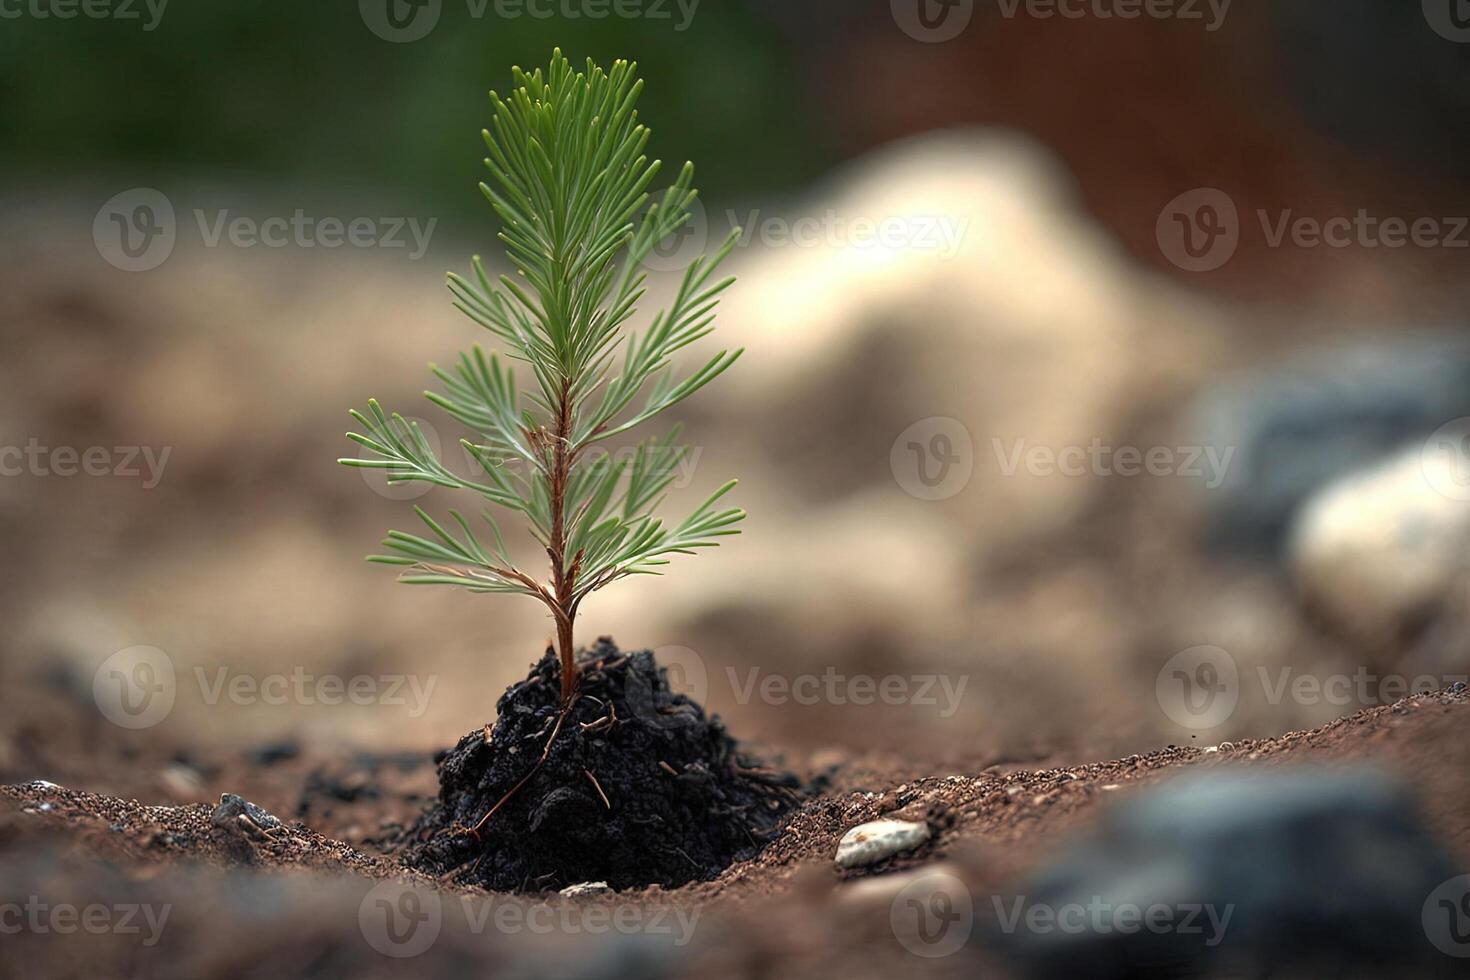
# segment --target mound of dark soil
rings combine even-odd
[[[741,754],[722,724],[685,695],[674,693],[650,651],[623,654],[605,637],[584,658],[578,697],[564,720],[559,712],[559,663],[551,650],[498,700],[496,725],[470,733],[439,759],[440,796],[415,824],[405,860],[416,868],[494,890],[545,890],[587,881],[606,881],[616,889],[656,884],[671,886],[713,878],[729,865],[758,851],[799,797],[801,782],[790,773],[768,770]]]

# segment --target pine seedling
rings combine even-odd
[[[492,334],[502,353],[486,353],[476,344],[451,370],[430,366],[443,390],[425,392],[429,400],[475,433],[461,442],[475,475],[463,478],[442,465],[417,424],[370,401],[366,412],[350,413],[363,430],[347,436],[368,451],[342,464],[382,470],[390,483],[422,482],[475,494],[485,503],[518,514],[550,559],[549,579],[541,579],[512,562],[493,512],[486,506],[480,536],[460,511],[449,510],[452,527],[416,507],[427,536],[391,530],[383,544],[391,552],[368,560],[404,568],[400,582],[531,596],[546,605],[555,621],[563,704],[575,694],[574,623],[584,598],[625,576],[657,574],[673,555],[691,554],[737,532],[744,511],[719,505],[735,481],[721,487],[679,524],[670,526],[655,516],[687,447],[678,442],[678,430],[643,440],[632,453],[597,452],[600,443],[631,431],[695,393],[730,367],[742,351],[721,351],[687,375],[675,370],[673,355],[711,333],[719,298],[735,280],[713,276],[738,239],[738,229],[713,253],[689,264],[671,304],[638,333],[630,327],[646,286],[645,259],[691,218],[693,164],[651,205],[649,188],[661,165],[643,155],[650,133],[638,120],[636,105],[642,86],[634,64],[618,60],[607,73],[589,61],[585,72],[575,71],[558,49],[545,72],[513,70],[514,87],[504,99],[492,91],[493,121],[484,135],[490,181],[479,186],[504,226],[499,236],[514,274],[492,277],[475,256],[472,279],[449,275],[455,306]],[[532,383],[518,389],[513,363],[527,366]]]

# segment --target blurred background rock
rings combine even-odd
[[[489,90],[560,45],[573,56],[640,61],[655,155],[696,161],[705,207],[694,238],[716,241],[732,218],[748,226],[721,331],[746,358],[682,413],[698,455],[678,506],[734,474],[751,521],[726,549],[601,594],[583,610],[580,639],[693,650],[709,703],[740,733],[812,751],[836,744],[969,766],[999,757],[1104,758],[1173,742],[1280,733],[1361,707],[1271,696],[1266,674],[1465,673],[1464,443],[1415,472],[1420,446],[1466,411],[1454,364],[1396,339],[1409,334],[1456,351],[1470,312],[1466,247],[1272,247],[1255,215],[1434,217],[1447,232],[1470,208],[1463,167],[1470,47],[1435,32],[1418,5],[1360,0],[1232,7],[1216,31],[1197,21],[1009,17],[985,2],[955,39],[931,45],[904,33],[888,2],[703,2],[687,23],[671,3],[668,20],[506,17],[447,2],[433,31],[408,44],[375,37],[355,5],[167,6],[152,31],[135,21],[17,17],[0,29],[0,224],[0,446],[168,448],[157,487],[135,478],[22,474],[0,478],[0,775],[47,776],[47,725],[97,720],[91,682],[105,657],[138,644],[166,650],[180,676],[175,709],[158,730],[84,729],[113,748],[151,739],[254,745],[286,734],[379,747],[434,749],[492,717],[494,700],[547,643],[551,626],[531,603],[395,586],[390,573],[360,562],[386,529],[410,522],[408,496],[340,466],[348,410],[372,397],[429,423],[451,453],[461,433],[422,399],[427,363],[489,338],[451,308],[441,273],[497,253],[494,220],[476,189]],[[229,674],[404,674],[438,679],[427,708],[207,703],[195,678]],[[404,218],[435,226],[422,259],[407,249],[208,246],[194,215]],[[774,704],[741,696],[748,672],[789,677],[837,674],[969,677],[955,712],[938,705]],[[161,190],[178,215],[174,252],[154,270],[127,273],[107,263],[91,236],[103,202],[138,186]],[[1156,232],[1170,202],[1198,188],[1223,189],[1240,212],[1239,248],[1220,269],[1190,274],[1171,262]],[[1202,644],[1227,650],[1238,671],[1239,706],[1210,729],[1182,728],[1161,705],[1156,682],[1172,656]],[[943,500],[920,499],[900,466],[911,427],[928,443],[933,419],[954,420],[967,476]],[[1114,457],[1078,476],[1027,461],[1094,447],[1170,450],[1170,475],[1128,474]],[[1368,342],[1362,373],[1342,382],[1342,344]],[[863,223],[907,230],[898,243],[857,241]],[[1409,407],[1362,397],[1363,391],[1419,394]],[[1339,378],[1303,401],[1299,375]],[[678,273],[656,269],[651,298],[669,295]],[[1230,459],[1218,481],[1183,464]],[[1363,476],[1399,456],[1403,478]],[[1413,580],[1359,571],[1412,565]],[[959,232],[936,248],[924,228]],[[1257,453],[1262,432],[1287,434]]]

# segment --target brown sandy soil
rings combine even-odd
[[[896,940],[889,905],[917,867],[944,867],[964,881],[973,895],[994,894],[1053,855],[1060,841],[1095,821],[1103,806],[1186,769],[1360,764],[1371,778],[1398,778],[1415,791],[1431,824],[1460,861],[1470,862],[1470,694],[1459,688],[1358,712],[1311,731],[1204,747],[1170,747],[1113,761],[1025,769],[1004,759],[977,771],[938,775],[919,758],[903,761],[822,753],[782,761],[800,772],[830,771],[831,786],[791,817],[780,837],[755,859],[733,866],[713,882],[599,898],[507,896],[451,887],[403,869],[384,842],[412,818],[435,787],[430,759],[316,753],[303,746],[294,758],[270,762],[251,749],[224,758],[190,760],[201,793],[239,792],[281,817],[284,826],[265,837],[213,823],[211,804],[151,805],[85,791],[108,780],[49,774],[78,788],[30,782],[0,788],[0,878],[6,903],[101,905],[120,927],[125,905],[143,906],[130,922],[137,930],[27,930],[6,937],[0,975],[26,975],[44,966],[50,976],[273,976],[282,974],[587,976],[901,974],[1006,976],[1005,967],[976,942],[942,959],[917,959]],[[927,819],[938,833],[922,849],[863,872],[836,872],[830,860],[845,829],[880,816]],[[382,900],[425,912],[435,937],[422,954],[398,960],[375,951],[373,911]],[[143,770],[167,760],[107,759],[108,746],[99,744],[94,763]],[[977,899],[976,938],[990,905]],[[401,904],[411,888],[417,904]]]

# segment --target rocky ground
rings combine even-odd
[[[0,789],[0,861],[8,923],[23,914],[39,925],[5,936],[4,974],[221,977],[322,974],[446,976],[770,976],[851,975],[1020,976],[1029,968],[1004,927],[1008,896],[1023,896],[1064,846],[1085,855],[1095,828],[1174,777],[1203,774],[1218,781],[1239,772],[1291,774],[1270,793],[1319,778],[1322,768],[1345,773],[1415,827],[1405,847],[1443,853],[1451,868],[1470,866],[1470,696],[1460,688],[1362,711],[1311,731],[1210,746],[1175,746],[1107,762],[1049,758],[1042,768],[1005,762],[963,772],[940,771],[916,757],[902,761],[824,755],[831,786],[794,813],[767,849],[705,883],[572,897],[495,894],[407,871],[388,844],[424,805],[436,782],[429,758],[326,757],[305,746],[254,747],[190,764],[208,792],[237,792],[259,806],[162,805],[88,792],[95,780],[61,771]],[[927,826],[926,840],[872,864],[841,868],[834,863],[840,840],[851,828],[883,817]],[[1316,835],[1341,837],[1337,865],[1384,835],[1373,819],[1362,822],[1350,802],[1318,827]],[[938,888],[966,895],[936,941],[915,939],[910,899],[930,901]],[[1334,927],[1351,931],[1385,870],[1370,863],[1362,874],[1363,902],[1333,905]],[[1423,934],[1412,937],[1431,968],[1453,963]],[[810,775],[819,759],[787,757],[784,763]],[[1237,863],[1259,861],[1266,862],[1246,847],[1231,857]],[[1399,783],[1419,802],[1413,807],[1396,796]],[[1287,945],[1311,946],[1313,937],[1296,934]]]

